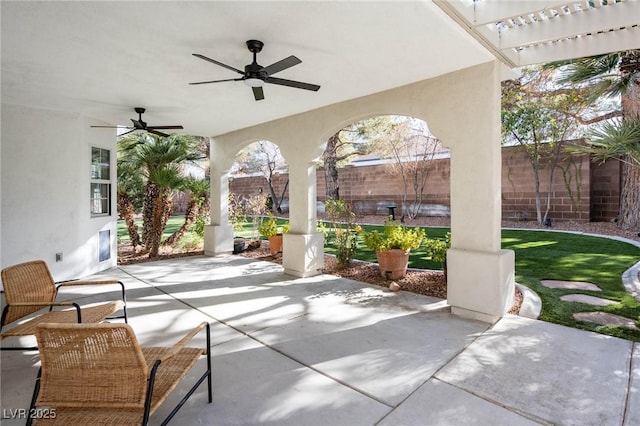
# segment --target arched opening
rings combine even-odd
[[[287,163],[277,144],[267,140],[261,140],[251,143],[239,150],[229,171],[229,219],[234,231],[234,254],[245,250],[252,251],[261,249],[265,238],[268,242],[269,253],[273,256],[282,254],[281,242],[276,248],[276,239],[271,237],[279,235],[288,230],[288,219],[289,201],[288,197],[289,177]],[[246,245],[240,250],[241,239],[249,240]]]
[[[450,152],[436,136],[431,133],[426,121],[413,117],[396,115],[372,116],[349,124],[328,138],[318,176],[318,198],[321,203],[329,199],[340,199],[350,204],[356,214],[363,216],[392,214],[400,220],[431,216],[450,216],[448,159]]]

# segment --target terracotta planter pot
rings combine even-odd
[[[406,274],[408,264],[409,250],[405,251],[400,249],[390,249],[392,250],[376,251],[376,255],[378,260],[379,268],[381,275],[386,278],[392,280],[398,279],[404,277]]]
[[[282,234],[276,234],[276,235],[269,237],[269,242],[270,252],[272,256],[275,256],[277,253],[282,252],[283,238]]]

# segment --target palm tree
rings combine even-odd
[[[208,179],[198,179],[191,177],[183,179],[181,190],[182,189],[190,192],[190,200],[186,209],[184,222],[181,227],[170,236],[167,239],[164,244],[171,246],[178,242],[191,227],[198,215],[205,214],[208,203],[210,191],[210,185]]]
[[[602,155],[604,152],[602,143],[617,141],[615,145],[611,147],[609,158],[614,156],[621,160],[622,183],[620,201],[619,225],[627,227],[635,227],[640,226],[640,205],[638,198],[640,191],[640,162],[634,161],[632,152],[624,150],[620,152],[620,148],[637,146],[638,140],[628,139],[621,143],[621,137],[632,137],[636,132],[628,131],[629,127],[633,128],[640,119],[640,50],[630,50],[584,58],[572,61],[559,62],[548,64],[549,68],[563,68],[562,77],[560,82],[584,85],[593,101],[600,98],[620,96],[622,120],[614,121],[612,125],[605,125],[595,130],[596,140],[596,148]],[[606,138],[601,131],[611,132]]]
[[[171,211],[172,201],[170,197],[172,190],[181,184],[181,168],[186,163],[198,160],[202,156],[195,150],[195,141],[193,137],[185,135],[172,135],[168,137],[160,137],[148,134],[132,134],[121,141],[123,157],[133,170],[138,170],[147,178],[143,205],[143,228],[142,243],[151,252],[150,256],[157,256],[161,236]]]
[[[153,202],[152,218],[151,223],[151,232],[148,238],[149,257],[153,258],[158,256],[162,235],[166,227],[167,221],[171,214],[173,203],[172,199],[173,189],[181,186],[183,180],[180,174],[180,167],[176,164],[169,164],[163,167],[158,167],[149,171],[148,177],[149,181],[153,182],[157,190],[156,197]]]
[[[137,226],[134,219],[136,209],[134,200],[141,198],[144,183],[142,179],[142,175],[138,173],[133,169],[131,164],[124,160],[121,155],[120,144],[119,145],[118,153],[117,178],[117,207],[119,216],[125,221],[132,246],[134,250],[141,245],[141,241]]]

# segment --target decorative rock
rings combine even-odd
[[[602,325],[609,325],[620,326],[635,330],[638,330],[638,328],[633,320],[628,318],[616,315],[603,312],[582,312],[578,313],[574,313],[573,316],[575,320],[580,321],[590,322]]]
[[[541,284],[546,287],[551,288],[574,289],[586,290],[597,291],[603,291],[600,287],[592,283],[585,282],[569,281],[547,280],[541,280]]]
[[[390,291],[396,291],[401,290],[401,286],[397,283],[395,282],[391,282],[389,286]]]
[[[562,301],[583,303],[596,306],[605,306],[620,303],[615,301],[587,295],[581,294],[569,294],[559,297]]]

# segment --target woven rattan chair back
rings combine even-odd
[[[56,292],[55,283],[53,278],[45,262],[41,260],[36,260],[11,266],[2,270],[1,275],[6,301],[8,305],[21,302],[40,302],[49,303],[54,301]],[[41,307],[35,306],[19,306],[10,308],[5,319],[5,323],[10,323],[33,313],[41,309]]]
[[[73,324],[43,323],[37,326],[36,336],[40,350],[41,366],[32,397],[27,425],[48,423],[50,419],[31,415],[43,409],[55,411],[54,424],[85,425],[146,425],[150,417],[177,387],[202,356],[207,356],[204,370],[180,400],[160,424],[165,425],[169,422],[203,382],[207,382],[208,403],[212,403],[212,382],[210,325],[204,321],[170,347],[140,347],[131,328],[125,324]],[[202,331],[206,329],[206,345],[202,347],[185,346]]]
[[[54,407],[139,410],[141,416],[144,409],[148,371],[148,367],[135,335],[129,325],[104,323],[102,324],[43,324],[39,326],[36,335],[40,352],[42,370],[37,405]]]

